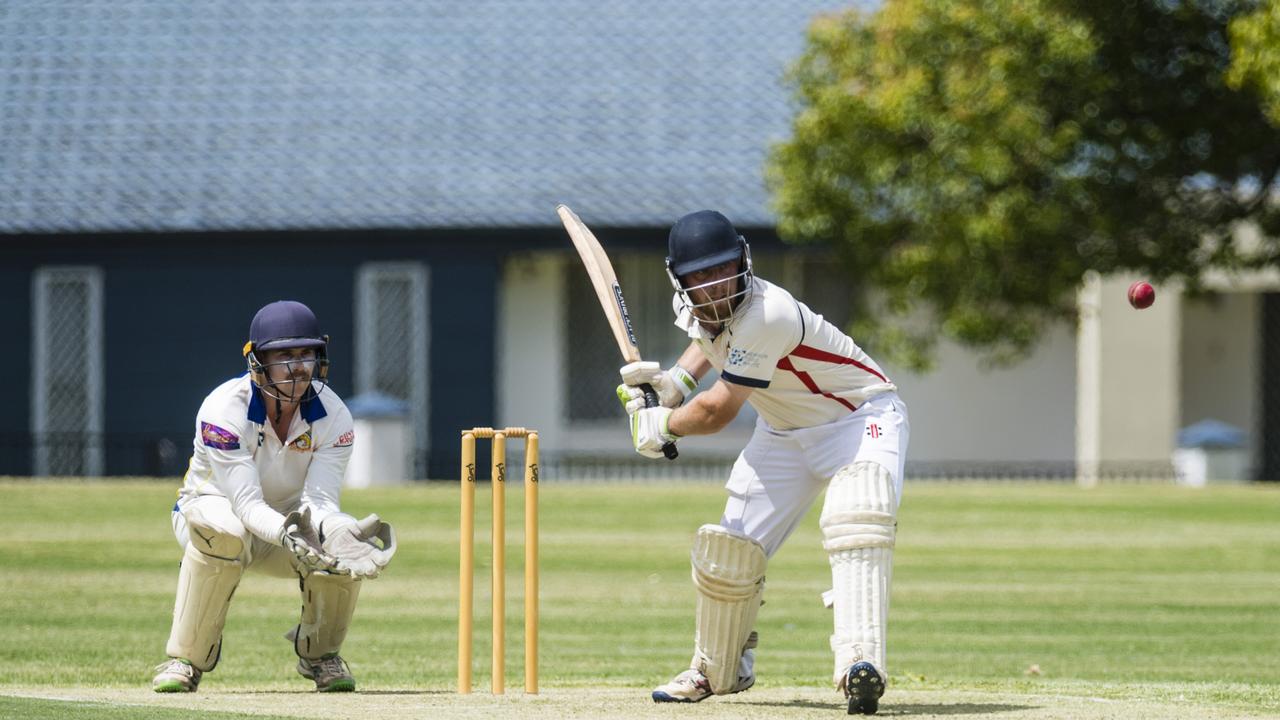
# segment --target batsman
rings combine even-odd
[[[286,636],[298,658],[296,672],[313,681],[317,691],[353,691],[356,683],[340,653],[363,581],[377,577],[396,553],[393,528],[373,514],[359,520],[341,511],[338,497],[355,438],[351,413],[326,383],[328,336],[321,334],[315,315],[302,302],[278,301],[261,308],[250,323],[249,342],[242,348],[248,372],[217,387],[204,401],[196,418],[193,456],[171,516],[174,533],[182,553],[171,632],[166,647],[168,659],[157,667],[152,688],[157,692],[196,692],[203,676],[219,663],[226,615],[234,592],[247,568],[298,582],[302,615]]]
[[[666,266],[674,290],[675,325],[692,340],[673,367],[662,371],[653,361],[624,365],[618,394],[629,414],[634,449],[646,457],[661,458],[663,446],[689,435],[712,434],[724,429],[748,401],[759,414],[753,434],[733,466],[726,487],[728,498],[720,521],[697,529],[691,554],[696,603],[694,650],[690,666],[651,694],[655,702],[698,702],[711,696],[743,692],[754,685],[755,622],[762,599],[767,564],[819,495],[825,492],[820,524],[830,564],[832,588],[823,598],[834,611],[834,631],[829,640],[834,656],[834,683],[847,699],[849,714],[875,714],[886,684],[886,627],[896,524],[909,431],[907,409],[882,369],[852,340],[782,288],[753,275],[749,245],[723,214],[705,209],[681,217],[670,230]],[[713,386],[684,402],[713,366],[720,374]],[[646,408],[640,385],[652,385],[662,406]]]

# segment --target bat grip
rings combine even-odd
[[[644,383],[639,386],[644,396],[646,408],[659,407],[660,403],[658,396],[650,384]],[[677,458],[679,454],[674,442],[668,442],[663,445],[662,451],[665,457],[669,460],[673,460]]]

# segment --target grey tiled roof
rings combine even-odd
[[[464,0],[85,0],[74,2],[3,0],[0,4],[0,232],[347,227],[553,226],[555,202],[569,202],[589,221],[618,225],[664,224],[692,206],[719,207],[743,225],[772,223],[761,174],[766,148],[787,134],[792,101],[779,76],[800,51],[811,16],[848,3],[727,0],[502,1]]]

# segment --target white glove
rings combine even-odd
[[[280,544],[294,555],[300,572],[305,576],[317,571],[328,571],[336,569],[337,561],[322,546],[316,531],[311,522],[311,510],[308,506],[303,512],[293,511],[287,515],[280,531]]]
[[[669,418],[673,410],[663,407],[641,409],[630,415],[633,442],[636,452],[646,457],[653,458],[665,457],[662,450],[664,445],[680,438],[668,429]]]
[[[357,578],[376,578],[389,563],[396,551],[395,535],[391,525],[381,521],[377,514],[372,514],[359,521],[348,515],[331,516],[325,523],[336,527],[327,528],[323,548],[336,559],[336,571]]]
[[[649,361],[637,361],[622,367],[619,371],[623,381],[617,388],[618,398],[629,415],[645,407],[644,393],[639,386],[643,384],[649,384],[657,394],[660,406],[674,408],[682,404],[697,387],[697,380],[687,371],[677,364],[665,371],[661,370],[658,363]]]

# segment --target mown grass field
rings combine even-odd
[[[830,688],[829,615],[818,599],[830,581],[814,511],[771,563],[760,623],[759,684],[750,692],[689,707],[654,706],[647,691],[683,667],[691,650],[693,591],[688,578],[688,544],[697,525],[718,518],[723,496],[718,485],[542,484],[541,696],[523,698],[521,492],[513,485],[508,494],[508,697],[488,696],[488,512],[477,521],[476,695],[452,695],[456,666],[458,498],[452,483],[348,492],[343,504],[356,515],[377,511],[397,527],[401,550],[388,573],[366,585],[344,651],[361,685],[355,697],[318,697],[293,669],[295,659],[282,635],[297,621],[297,585],[248,573],[237,592],[228,618],[222,662],[193,697],[156,696],[148,691],[152,666],[164,658],[179,556],[168,524],[176,483],[165,481],[54,482],[0,480],[0,717],[180,718],[197,709],[206,717],[527,717],[825,717],[844,713],[841,698]],[[890,689],[882,703],[882,715],[1029,717],[1280,717],[1280,488],[1256,486],[1194,490],[1164,485],[1106,486],[1091,490],[1051,484],[909,483],[900,517],[890,625]],[[481,486],[476,506],[487,508],[488,489]]]

